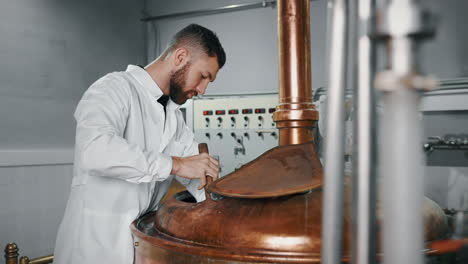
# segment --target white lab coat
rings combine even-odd
[[[169,174],[172,168],[172,156],[187,156],[199,154],[193,134],[186,125],[178,105],[169,99],[165,116],[163,106],[156,101],[163,93],[146,71],[136,66],[129,65],[126,71],[111,73],[98,80],[86,91],[75,112],[75,118],[77,123],[74,171],[70,195],[64,217],[59,229],[56,242],[54,264],[101,264],[106,263],[121,264],[129,264],[134,262],[133,240],[129,227],[132,221],[147,212],[157,209],[158,203],[167,190],[174,176]],[[175,177],[199,200],[205,199],[204,192],[197,190],[198,181]]]

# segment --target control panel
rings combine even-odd
[[[278,145],[278,132],[272,117],[278,102],[278,94],[266,94],[268,95],[230,96],[216,96],[193,100],[193,129],[197,142],[204,142],[208,144],[211,155],[220,160],[221,176],[228,174],[257,157],[266,151]]]
[[[277,98],[275,97],[270,98],[238,98],[235,100],[227,98],[221,98],[217,99],[213,98],[207,99],[195,99],[193,104],[194,110],[194,130],[199,129],[271,129],[276,128],[272,118],[273,113],[275,110]]]

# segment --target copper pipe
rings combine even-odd
[[[29,260],[28,264],[46,264],[53,263],[54,257],[54,255],[47,255],[49,256],[45,256],[36,258]]]
[[[311,74],[310,47],[310,0],[279,0],[278,3],[279,69],[279,103],[273,117],[279,130],[279,139],[280,145],[293,144],[299,144],[314,140],[312,130],[316,121],[318,120],[318,113],[312,103]]]

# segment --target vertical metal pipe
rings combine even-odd
[[[383,191],[383,201],[384,217],[389,220],[384,221],[384,264],[419,264],[423,263],[422,251],[423,247],[423,222],[422,213],[423,185],[422,176],[423,172],[422,163],[422,142],[419,115],[420,96],[417,91],[404,88],[384,95],[384,109],[385,107],[381,149],[379,153],[382,159]]]
[[[330,49],[329,53],[328,83],[327,126],[325,142],[324,191],[322,225],[322,254],[321,259],[323,264],[337,264],[341,262],[342,229],[343,217],[344,168],[344,119],[345,113],[344,101],[345,93],[347,32],[348,4],[347,0],[330,0],[329,5],[332,9],[331,16],[330,41],[329,45]]]
[[[376,63],[376,50],[374,41],[370,37],[371,32],[374,32],[375,0],[358,0],[355,14],[357,38],[357,54],[355,67],[357,76],[354,96],[355,108],[354,131],[354,149],[353,147],[354,169],[352,178],[352,241],[351,245],[352,249],[352,264],[372,264],[376,262],[375,253],[376,255],[376,218],[375,214],[376,198],[376,136],[375,99],[373,85]]]
[[[423,247],[423,219],[422,215],[423,181],[422,177],[423,173],[422,138],[421,124],[419,116],[420,92],[402,83],[396,82],[393,90],[383,94],[384,112],[382,130],[382,142],[379,154],[381,158],[383,182],[383,209],[385,219],[391,219],[391,221],[384,221],[384,264],[419,264],[423,263],[422,251]],[[397,37],[388,40],[390,68],[393,76],[404,76],[413,72],[415,64],[414,63],[413,40],[405,37]]]
[[[279,75],[279,103],[273,116],[279,130],[279,141],[280,145],[297,144],[313,141],[313,135],[312,130],[318,118],[318,113],[312,103],[311,74],[310,47],[310,0],[278,0],[278,7]]]
[[[379,155],[383,179],[382,189],[383,195],[383,213],[385,218],[383,228],[384,264],[423,264],[423,228],[424,224],[422,211],[423,193],[423,164],[422,141],[422,127],[419,110],[420,98],[420,90],[431,88],[431,80],[417,74],[416,47],[422,39],[431,36],[432,32],[418,1],[406,0],[393,0],[387,2],[385,9],[379,12],[382,16],[379,30],[386,44],[389,63],[389,70],[378,74],[376,81],[376,87],[383,91],[384,114],[381,129],[381,140]]]

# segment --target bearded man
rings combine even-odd
[[[74,116],[77,122],[74,170],[70,195],[64,217],[60,226],[56,242],[54,263],[65,264],[91,264],[114,263],[130,264],[134,262],[133,239],[129,227],[132,221],[145,213],[156,210],[160,200],[164,195],[174,177],[187,187],[188,191],[199,201],[205,198],[202,189],[206,183],[206,175],[217,179],[219,171],[218,162],[206,153],[199,154],[193,134],[186,125],[179,107],[188,99],[199,94],[204,94],[209,83],[214,81],[219,70],[225,63],[226,55],[215,33],[201,26],[192,24],[178,32],[162,55],[146,67],[129,65],[126,71],[110,73],[97,81],[86,91],[78,105]]]

